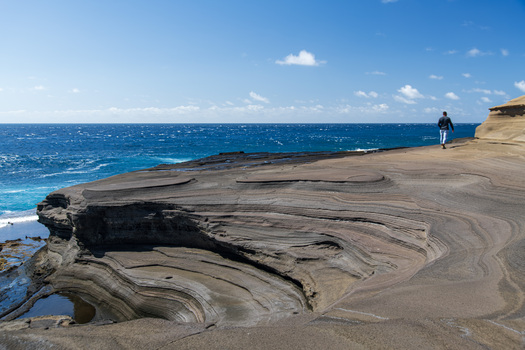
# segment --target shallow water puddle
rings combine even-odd
[[[77,323],[82,324],[89,322],[94,318],[96,311],[94,307],[77,296],[70,294],[61,293],[57,294],[53,294],[47,297],[39,299],[28,312],[18,318],[24,318],[49,315],[66,315],[72,317]]]

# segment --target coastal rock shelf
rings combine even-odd
[[[55,289],[77,293],[97,305],[104,305],[104,316],[121,321],[148,316],[188,322],[243,325],[267,323],[295,314],[323,310],[372,276],[392,283],[408,277],[443,253],[444,245],[428,236],[429,227],[420,208],[412,199],[395,194],[395,184],[379,172],[348,169],[333,169],[328,172],[312,164],[253,165],[247,170],[245,161],[254,157],[242,154],[232,157],[229,169],[178,170],[183,164],[130,173],[57,191],[37,206],[40,219],[51,231],[48,250],[55,253],[56,272],[47,279]]]

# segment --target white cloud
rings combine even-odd
[[[472,49],[467,52],[467,56],[471,57],[475,57],[481,55],[481,51],[479,49],[475,48]]]
[[[450,50],[444,53],[447,55],[453,55],[459,52],[456,50]]]
[[[476,88],[471,91],[476,92],[487,94],[492,94],[492,91],[487,89],[484,89]]]
[[[252,91],[249,94],[252,99],[258,101],[266,103],[270,103],[268,99]]]
[[[463,73],[462,76],[466,78],[470,78],[473,76],[469,73]]]
[[[340,114],[351,114],[353,113],[366,114],[385,113],[390,108],[387,104],[384,103],[380,104],[374,104],[376,105],[368,104],[365,106],[360,106],[342,105],[335,108],[334,111]]]
[[[467,57],[475,57],[488,55],[492,55],[492,53],[490,52],[484,52],[476,48],[473,48],[467,52]]]
[[[498,96],[502,96],[508,99],[510,98],[506,92],[501,90],[491,90],[487,89],[473,88],[475,89],[463,90],[463,91],[467,93],[478,93],[487,95],[491,95],[493,94]]]
[[[509,56],[509,50],[505,49],[501,49],[501,54],[504,56]]]
[[[40,91],[45,90],[45,87],[41,85],[37,85],[39,86],[34,86],[33,89],[36,90]]]
[[[73,93],[80,93],[80,90],[78,88],[74,88],[70,91]]]
[[[441,110],[435,107],[427,107],[423,109],[424,112],[428,114],[435,113],[437,113]]]
[[[378,97],[378,93],[374,91],[370,91],[368,94],[365,92],[361,91],[357,91],[353,93],[358,97],[371,98],[376,98]]]
[[[382,75],[382,76],[386,75],[386,73],[379,71],[374,71],[372,72],[367,73],[365,74],[376,75]]]
[[[372,106],[372,110],[375,112],[384,112],[388,110],[389,108],[389,106],[387,104],[383,103],[381,104]]]
[[[523,80],[519,82],[515,82],[514,85],[517,88],[523,92],[525,92],[525,80]]]
[[[414,104],[418,103],[414,99],[425,98],[425,96],[420,93],[417,89],[412,87],[412,86],[407,84],[399,89],[397,91],[401,93],[401,95],[395,95],[393,96],[396,101],[407,104]]]
[[[381,0],[382,3],[393,3],[399,1],[397,0]]]
[[[109,107],[106,111],[115,114],[120,114],[124,115],[129,114],[138,114],[143,113],[160,115],[158,114],[184,114],[192,112],[199,111],[201,107],[195,106],[176,106],[178,107],[168,108],[149,107],[139,108],[125,108]],[[95,109],[89,112],[97,112]],[[83,111],[76,111],[79,112],[85,112]],[[103,109],[102,112],[105,112]]]
[[[492,102],[488,97],[484,96],[482,98],[481,96],[481,101],[485,103],[490,103]]]
[[[445,94],[445,97],[450,99],[453,100],[459,100],[460,98],[453,92],[449,92]]]
[[[406,98],[411,99],[423,98],[424,96],[415,88],[414,88],[410,85],[404,85],[406,86],[402,87],[398,90],[397,91],[403,94]]]
[[[315,59],[315,55],[305,50],[301,50],[298,56],[291,54],[285,57],[284,60],[277,60],[275,63],[282,65],[294,65],[313,66],[317,66],[326,63],[326,61],[318,61]]]
[[[407,104],[416,104],[416,102],[414,100],[408,99],[404,97],[399,95],[395,95],[394,98],[396,101]]]
[[[443,76],[437,76],[433,74],[429,76],[430,79],[441,80],[443,79]]]

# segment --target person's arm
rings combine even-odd
[[[450,124],[452,132],[454,132],[454,127],[452,122],[450,119]]]

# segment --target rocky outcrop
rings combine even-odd
[[[525,95],[511,100],[507,103],[502,105],[490,108],[490,112],[488,117],[476,130],[475,136],[482,139],[502,141],[512,141],[525,142]]]
[[[164,166],[114,177],[53,192],[38,207],[39,221],[49,227],[48,258],[56,271],[47,280],[57,290],[76,293],[100,307],[99,317],[109,317],[120,321],[149,316],[181,321],[244,325],[266,323],[295,314],[324,309],[352,290],[356,284],[374,277],[393,283],[409,276],[444,252],[442,243],[428,235],[430,227],[418,204],[411,199],[387,194],[396,191],[396,183],[380,172],[361,169],[324,169],[308,164],[278,164],[266,158],[253,164],[254,154],[229,155],[228,167],[217,168],[216,157],[199,161],[199,170],[188,168],[189,164]]]

